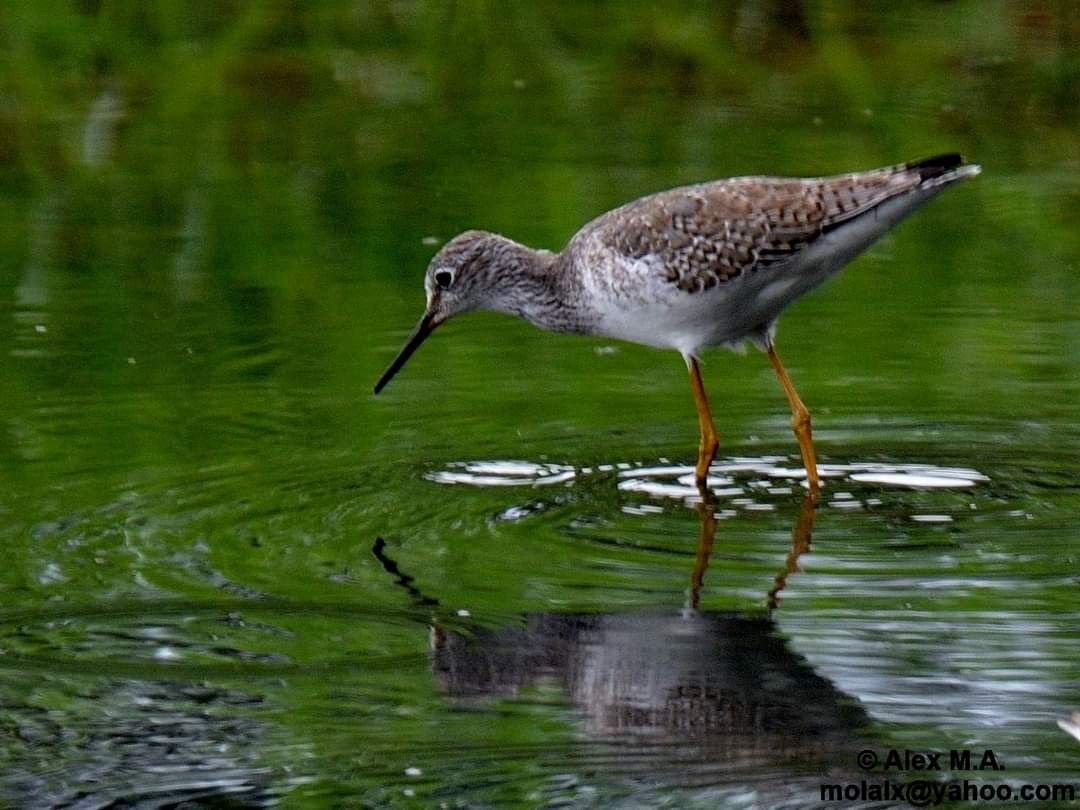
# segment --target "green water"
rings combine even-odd
[[[1068,3],[886,3],[862,12],[829,3],[653,4],[13,2],[0,7],[0,774],[0,793],[11,806],[222,806],[802,807],[818,803],[820,783],[924,775],[859,769],[856,751],[993,749],[1006,771],[925,775],[995,785],[1075,783],[1080,745],[1056,725],[1080,707],[1080,319],[1080,89],[1080,24]],[[777,347],[812,414],[827,488],[816,511],[804,507],[785,400],[760,354],[709,353],[704,369],[722,439],[715,527],[678,481],[696,451],[696,420],[681,360],[671,352],[543,332],[499,315],[473,315],[442,327],[379,398],[370,388],[421,311],[425,263],[444,239],[475,226],[555,250],[588,218],[645,192],[734,173],[821,174],[873,167],[958,149],[985,174],[946,193],[782,318]]]

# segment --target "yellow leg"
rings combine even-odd
[[[792,384],[771,342],[767,349],[767,353],[790,405],[792,413],[791,426],[799,444],[803,462],[806,469],[811,496],[816,497],[819,491],[819,479],[812,439],[810,414]]]
[[[705,487],[709,467],[715,456],[719,443],[697,362],[694,357],[687,357],[686,361],[688,368],[692,390],[699,420],[700,436],[699,452],[695,470],[696,482],[699,487]]]

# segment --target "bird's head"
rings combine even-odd
[[[424,283],[426,298],[425,312],[395,359],[376,383],[373,391],[378,394],[433,330],[438,326],[458,314],[479,309],[500,309],[500,278],[505,278],[506,260],[521,246],[497,234],[481,231],[467,231],[455,237],[445,244],[431,260],[426,271]]]
[[[447,242],[430,261],[425,276],[426,316],[433,320],[433,327],[458,314],[474,310],[489,308],[497,286],[496,268],[500,263],[503,244],[514,244],[497,234],[476,230],[464,232]]]

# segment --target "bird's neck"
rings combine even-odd
[[[536,249],[506,239],[500,240],[498,260],[492,264],[498,268],[498,283],[494,285],[496,293],[489,305],[490,309],[520,317],[543,329],[551,331],[580,331],[578,324],[580,318],[573,305],[576,300],[558,254]]]

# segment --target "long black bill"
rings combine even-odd
[[[405,344],[397,356],[385,371],[374,386],[373,393],[378,394],[390,380],[403,366],[420,345],[431,333],[438,324],[433,315],[426,313],[420,320],[408,338]]]

